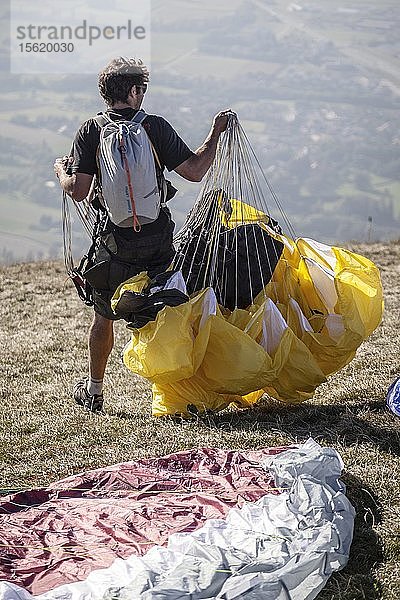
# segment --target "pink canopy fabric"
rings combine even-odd
[[[115,465],[79,474],[59,481],[46,488],[27,491],[3,498],[0,502],[0,579],[18,585],[35,595],[43,593],[63,584],[82,581],[94,570],[109,567],[117,557],[125,558],[134,554],[142,556],[154,545],[165,546],[171,534],[179,532],[192,532],[202,527],[207,520],[225,518],[231,508],[242,505],[245,501],[254,502],[266,495],[280,493],[272,477],[259,466],[265,458],[283,452],[286,448],[271,448],[255,451],[240,451],[203,448],[176,453],[160,458],[144,459]]]

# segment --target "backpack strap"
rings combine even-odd
[[[158,166],[161,172],[162,172],[162,168],[158,155],[152,142],[146,131],[147,136],[149,140],[150,145],[152,149],[156,163]]]
[[[115,122],[104,112],[99,112],[94,118],[94,119],[101,128],[102,128],[107,124],[111,122]]]
[[[146,112],[142,109],[139,109],[135,114],[131,120],[131,122],[139,124],[141,124],[143,121],[147,116]]]
[[[107,112],[99,112],[93,119],[103,128],[106,124],[113,123],[119,122],[111,119]],[[141,124],[146,117],[147,117],[147,113],[142,109],[138,110],[130,121],[133,123]],[[129,119],[125,119],[121,118],[120,120],[129,121]]]
[[[155,162],[158,167],[159,177],[157,177],[161,194],[161,200],[160,205],[164,207],[166,206],[167,192],[167,183],[165,178],[163,172],[162,166],[155,148],[150,138],[146,132],[154,156]]]

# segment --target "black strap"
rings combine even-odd
[[[106,225],[108,217],[104,210],[98,210],[92,236],[92,243],[87,253],[82,257],[78,266],[70,270],[68,274],[72,281],[77,291],[79,297],[86,305],[91,306],[94,304],[92,287],[86,279],[84,274],[86,270],[92,266],[93,259],[96,249],[99,237]]]

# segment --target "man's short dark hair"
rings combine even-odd
[[[98,79],[98,86],[100,94],[107,104],[111,106],[117,102],[127,102],[128,96],[131,89],[134,85],[142,85],[148,82],[149,78],[149,73],[147,68],[140,59],[126,59],[122,57],[118,57],[110,62],[100,73]]]

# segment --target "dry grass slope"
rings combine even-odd
[[[211,419],[180,423],[150,418],[150,386],[124,369],[118,355],[129,335],[122,324],[118,328],[116,345],[107,376],[107,415],[93,416],[74,406],[69,395],[71,383],[86,370],[86,332],[92,313],[82,305],[65,279],[62,265],[54,262],[17,265],[0,269],[0,292],[2,312],[0,339],[1,400],[0,411],[1,434],[0,485],[3,490],[43,485],[81,470],[146,456],[155,456],[195,446],[250,448],[303,441],[310,435],[323,444],[333,446],[341,453],[345,464],[344,480],[348,487],[348,494],[357,511],[356,529],[350,560],[346,569],[332,578],[320,596],[321,600],[399,599],[400,579],[400,422],[384,408],[385,391],[392,378],[400,372],[399,348],[400,336],[400,242],[389,244],[358,245],[351,248],[371,258],[380,266],[385,290],[386,310],[382,325],[360,349],[350,365],[319,388],[313,400],[296,407],[286,407],[276,402],[266,401],[256,408],[238,413],[226,411]]]

